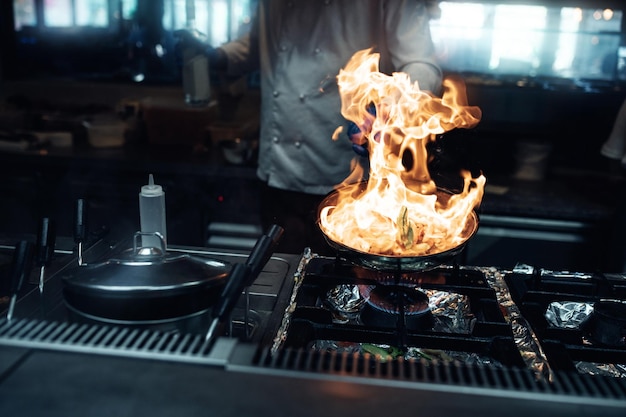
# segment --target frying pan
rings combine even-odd
[[[338,256],[356,265],[375,270],[395,272],[401,271],[410,272],[416,272],[429,270],[451,262],[454,258],[462,252],[470,238],[474,236],[478,230],[479,220],[477,213],[473,210],[468,218],[462,234],[466,237],[464,241],[456,247],[437,253],[420,256],[386,255],[365,252],[348,246],[331,238],[321,227],[320,215],[324,207],[336,205],[340,194],[340,190],[335,190],[327,195],[318,206],[317,223],[330,247],[337,251]],[[438,189],[437,194],[444,197],[452,194],[449,190]],[[364,191],[366,187],[366,182],[360,182],[357,189]]]

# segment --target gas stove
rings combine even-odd
[[[37,267],[20,293],[12,322],[6,321],[6,302],[0,325],[0,347],[112,357],[169,364],[192,365],[221,372],[224,379],[240,377],[248,381],[258,377],[269,381],[288,379],[296,386],[316,381],[346,384],[352,392],[370,392],[371,387],[409,397],[426,392],[471,399],[489,407],[504,399],[522,415],[537,403],[552,414],[573,415],[622,415],[626,407],[626,347],[622,336],[609,342],[595,340],[591,313],[601,300],[615,302],[625,299],[626,275],[555,272],[522,265],[511,271],[451,263],[423,272],[397,271],[375,271],[354,265],[342,259],[315,255],[306,248],[302,255],[274,254],[254,283],[241,296],[228,324],[212,345],[204,339],[211,312],[202,312],[192,326],[177,323],[142,325],[109,322],[75,315],[64,300],[62,277],[75,265],[76,257],[70,243],[67,250],[59,249],[48,269],[43,294],[36,286]],[[244,262],[248,253],[175,246],[167,250],[204,257],[229,264]],[[104,240],[90,247],[85,256],[100,256],[118,247]],[[4,245],[4,261],[10,259],[10,246]],[[290,401],[278,395],[276,401]]]
[[[20,292],[11,321],[7,320],[9,301],[8,284],[1,299],[4,319],[0,325],[0,345],[18,346],[88,353],[99,353],[119,356],[220,365],[224,366],[224,355],[228,355],[236,342],[247,343],[261,343],[267,336],[266,329],[272,326],[273,314],[281,293],[286,291],[291,266],[294,262],[282,257],[273,256],[252,285],[246,289],[246,294],[233,309],[228,323],[222,327],[222,337],[215,346],[205,343],[204,337],[212,318],[210,308],[203,308],[192,314],[156,320],[114,320],[77,309],[71,300],[77,296],[69,294],[65,280],[79,272],[83,273],[68,239],[61,239],[52,262],[46,267],[43,291],[38,288],[40,269],[36,261],[26,273],[26,282]],[[234,264],[246,262],[247,254],[242,252],[217,251],[200,248],[177,246],[168,246],[168,256],[190,255],[197,259],[229,268]],[[115,240],[101,239],[84,252],[84,257],[96,263],[116,256],[128,250],[130,243],[128,239]],[[11,246],[6,242],[0,245],[4,265],[0,265],[7,279],[12,266]],[[104,303],[115,301],[104,299]]]
[[[376,272],[347,264],[331,258],[312,258],[308,264],[296,294],[288,325],[284,329],[284,341],[281,345],[286,348],[331,350],[374,354],[388,360],[401,356],[405,359],[414,358],[432,358],[497,364],[501,366],[524,367],[524,362],[515,342],[511,325],[507,322],[499,304],[496,291],[490,286],[486,274],[479,270],[456,266],[444,266],[424,272],[412,273]]]

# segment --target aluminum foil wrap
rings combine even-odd
[[[512,299],[508,288],[504,280],[504,275],[510,271],[503,271],[493,267],[487,268],[479,268],[485,275],[490,286],[496,291],[498,300],[506,319],[511,325],[515,340],[516,345],[523,359],[528,367],[532,369],[539,378],[550,378],[550,368],[536,336]],[[516,273],[532,273],[534,268],[524,265],[518,265],[515,270]]]
[[[311,259],[316,255],[311,252],[311,249],[307,247],[304,250],[303,254],[293,278],[294,280],[294,286],[288,306],[287,306],[280,326],[278,330],[277,334],[274,338],[271,350],[272,354],[281,348],[286,339],[289,326],[291,320],[291,316],[296,307],[296,297],[303,280],[306,266]]]

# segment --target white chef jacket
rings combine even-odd
[[[626,99],[622,104],[617,115],[608,138],[601,147],[601,154],[610,159],[621,160],[621,164],[626,168]]]
[[[434,57],[434,47],[430,36],[429,19],[424,2],[416,0],[259,0],[259,6],[250,33],[237,40],[222,46],[228,60],[227,72],[231,75],[241,75],[260,68],[261,96],[261,126],[257,176],[273,187],[312,194],[326,194],[349,175],[354,154],[350,142],[344,134],[337,142],[330,139],[336,128],[348,124],[340,114],[341,104],[336,77],[355,52],[372,47],[381,54],[380,71],[387,73],[398,71],[407,72],[413,81],[418,81],[421,89],[438,93],[441,87],[442,73]]]

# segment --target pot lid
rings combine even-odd
[[[79,266],[69,271],[62,277],[65,284],[77,290],[100,293],[119,294],[131,294],[148,293],[153,294],[167,292],[191,291],[200,287],[209,287],[223,284],[230,268],[229,264],[212,258],[187,254],[181,254],[163,253],[159,251],[145,251],[132,249],[124,252],[120,256],[104,262]]]

